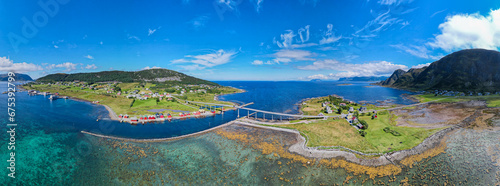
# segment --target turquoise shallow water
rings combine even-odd
[[[51,110],[46,108],[55,108],[66,114],[72,113],[80,118],[91,117],[105,117],[108,113],[100,107],[95,107],[89,104],[78,102],[82,104],[79,110],[69,109],[63,104],[44,105],[38,102],[32,102],[32,96],[19,97],[21,103],[25,101],[29,107],[21,107],[16,112],[21,124],[17,128],[16,171],[17,180],[6,177],[8,169],[4,168],[0,169],[0,185],[139,185],[158,185],[163,183],[169,185],[177,184],[184,185],[221,185],[225,184],[260,185],[304,184],[311,185],[343,183],[348,176],[352,176],[348,184],[357,185],[367,179],[368,175],[354,175],[341,168],[333,169],[322,166],[304,166],[300,163],[290,163],[290,160],[275,155],[265,155],[246,144],[227,139],[214,133],[210,133],[190,138],[170,142],[144,143],[127,142],[99,138],[79,133],[79,127],[87,127],[105,131],[94,119],[51,118]],[[398,186],[406,177],[411,185],[454,183],[460,185],[498,185],[500,172],[500,121],[495,120],[496,127],[484,130],[460,129],[452,133],[446,140],[448,145],[444,153],[432,158],[427,158],[411,167],[404,167],[402,173],[393,178],[385,177],[363,182],[367,185],[382,183]],[[269,131],[251,131],[251,129],[233,125],[228,128],[244,131],[266,133],[286,145],[290,145],[293,136]],[[0,158],[6,168],[8,156],[5,143],[0,143]],[[2,116],[0,130],[5,131],[6,118]],[[3,142],[8,139],[6,133],[2,132],[1,138]],[[41,111],[35,115],[30,112],[38,107]],[[5,109],[5,105],[0,105],[0,110]]]

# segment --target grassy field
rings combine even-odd
[[[198,109],[181,104],[177,102],[167,101],[164,100],[157,102],[156,99],[150,99],[146,100],[136,100],[133,105],[131,109],[137,113],[142,115],[143,114],[151,114],[153,113],[146,110],[155,109],[168,109],[186,111],[190,112],[197,111]],[[167,113],[173,114],[176,112],[168,111],[164,111],[160,113],[162,113],[166,114]]]
[[[321,111],[325,108],[321,106],[323,102],[324,102],[327,97],[318,97],[320,98],[315,98],[305,101],[305,105],[301,104],[301,110],[304,114],[305,115],[317,115],[322,112],[322,113],[328,116],[334,116],[339,115],[336,109],[330,104],[330,106],[332,109],[333,113],[329,114]],[[376,109],[381,109],[376,106],[371,104],[367,104],[364,106],[359,104],[350,104],[347,106],[352,107],[356,110],[363,106],[364,107],[365,107],[369,110]],[[342,112],[343,114],[347,114],[348,112],[349,111],[344,109]],[[336,105],[338,109],[338,107],[340,106]]]
[[[59,92],[60,95],[65,96],[69,96],[84,100],[91,101],[98,101],[102,104],[109,106],[114,111],[119,114],[119,113],[128,114],[133,114],[130,109],[130,106],[133,100],[122,97],[114,97],[109,94],[99,94],[93,91],[88,89],[80,90],[81,89],[76,90],[73,88],[68,88],[65,86],[58,86],[54,85],[50,86],[44,85],[34,85],[33,88],[40,91],[46,91],[54,93],[55,92]]]
[[[500,107],[500,95],[477,96],[443,96],[439,95],[435,96],[434,94],[425,94],[421,95],[415,95],[414,97],[418,99],[421,102],[427,102],[431,101],[442,102],[458,102],[474,100],[479,100],[486,101],[488,107]]]
[[[324,146],[343,146],[352,149],[366,152],[370,152],[377,151],[366,140],[362,138],[354,127],[350,126],[348,122],[344,120],[320,120],[316,122],[309,124],[294,124],[286,125],[286,127],[296,129],[303,133],[307,135],[309,141],[308,141],[307,145],[311,147]]]
[[[62,96],[68,96],[89,101],[98,101],[102,104],[108,106],[118,114],[141,115],[145,115],[154,114],[154,112],[150,112],[147,110],[156,109],[167,109],[187,111],[193,112],[198,110],[199,108],[195,106],[186,106],[185,104],[174,101],[168,101],[164,99],[158,102],[154,99],[142,100],[137,100],[129,99],[123,96],[118,96],[115,94],[106,94],[104,90],[91,90],[87,88],[82,90],[78,87],[55,85],[34,85],[31,87],[24,87],[27,89],[34,89],[40,91],[45,91],[54,93],[57,92]],[[216,103],[232,104],[228,102],[218,101],[213,100],[214,94],[201,94],[191,93],[187,95],[187,100]],[[137,83],[124,83],[119,85],[123,88],[135,89],[134,87],[140,84]],[[168,114],[166,113],[174,114],[178,114],[175,112],[166,110],[161,113]],[[153,84],[145,84],[149,87],[154,86]],[[235,89],[224,89],[224,91],[235,90]]]
[[[378,119],[372,120],[370,116],[361,116],[360,119],[367,121],[369,127],[365,130],[368,134],[364,137],[362,137],[355,128],[349,125],[347,121],[343,120],[319,120],[316,122],[308,124],[297,124],[279,125],[295,129],[307,135],[309,140],[307,145],[311,147],[324,146],[341,146],[367,153],[382,153],[407,149],[409,149],[421,143],[424,139],[442,129],[434,129],[432,130],[420,128],[404,127],[397,127],[395,122],[396,116],[389,114],[379,115]],[[384,132],[384,128],[389,127],[393,130],[399,132],[402,136],[394,136],[393,134]]]

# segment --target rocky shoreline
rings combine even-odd
[[[328,148],[337,148],[335,149],[319,149],[325,147],[307,147],[307,139],[302,136],[299,131],[295,130],[274,127],[264,126],[240,120],[237,124],[245,125],[246,126],[267,129],[295,134],[298,142],[290,146],[288,150],[293,153],[295,153],[308,158],[324,159],[339,158],[347,160],[347,161],[361,165],[374,167],[392,164],[399,166],[402,160],[408,157],[420,154],[437,147],[443,142],[445,135],[457,129],[469,126],[475,119],[481,115],[482,109],[475,112],[475,113],[459,123],[450,127],[437,132],[434,134],[428,137],[420,144],[410,149],[386,153],[364,153],[340,146],[332,146]],[[357,155],[366,156],[380,156],[377,158],[365,159],[357,157]]]

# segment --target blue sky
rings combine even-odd
[[[0,72],[13,71],[27,73],[36,78],[53,73],[69,73],[120,70],[134,71],[149,68],[167,68],[209,80],[284,80],[337,79],[341,77],[390,75],[394,70],[423,66],[455,51],[468,48],[484,48],[496,50],[500,47],[500,1],[453,1],[385,0],[332,1],[322,0],[182,0],[142,1],[134,0],[108,1],[38,0],[0,1]]]

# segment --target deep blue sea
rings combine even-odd
[[[87,131],[95,133],[121,137],[140,139],[149,138],[164,138],[178,136],[197,132],[226,123],[235,119],[236,111],[229,111],[222,115],[197,119],[174,120],[153,124],[137,125],[137,126],[110,120],[106,109],[102,106],[80,101],[65,99],[50,100],[44,96],[30,96],[25,92],[17,92],[16,97],[16,119],[20,126],[41,130],[47,133],[58,132],[74,132]],[[225,95],[219,98],[223,100],[245,103],[255,102],[248,107],[270,111],[285,113],[298,113],[297,103],[306,98],[336,94],[353,101],[367,101],[373,103],[379,100],[390,100],[395,103],[402,104],[408,104],[412,101],[403,98],[402,94],[410,92],[389,88],[376,86],[371,86],[366,82],[349,82],[353,85],[338,85],[346,82],[285,82],[225,81],[216,83],[246,90],[245,93]],[[7,83],[0,83],[0,92],[6,91]],[[0,100],[7,100],[7,94],[0,94]],[[0,110],[6,110],[6,104],[0,104]],[[7,118],[7,112],[0,118]],[[247,113],[240,112],[242,116]]]
[[[396,104],[410,104],[415,103],[410,100],[405,98],[402,94],[412,94],[411,92],[390,88],[370,85],[371,82],[350,82],[328,81],[310,82],[312,81],[279,81],[275,82],[269,81],[220,81],[216,83],[226,86],[230,86],[248,91],[240,94],[225,95],[219,98],[222,100],[243,103],[255,102],[247,107],[275,112],[297,114],[298,112],[298,103],[302,100],[308,98],[326,96],[334,94],[341,96],[348,100],[356,102],[365,101],[369,103],[375,104],[379,101],[389,101]],[[344,85],[346,84],[353,84],[351,85]]]

